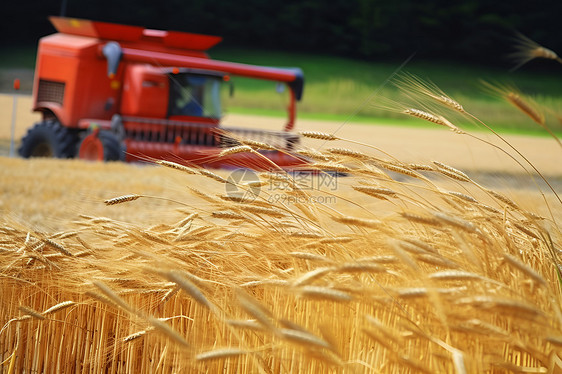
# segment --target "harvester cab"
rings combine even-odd
[[[42,113],[43,120],[30,129],[22,141],[19,152],[22,157],[49,157],[68,158],[77,157],[93,160],[117,160],[166,159],[212,167],[237,166],[266,170],[271,164],[263,155],[285,169],[301,165],[305,161],[291,152],[300,139],[292,131],[296,116],[296,101],[301,100],[304,81],[302,71],[297,68],[275,68],[220,61],[209,58],[206,51],[221,41],[220,37],[180,32],[153,30],[133,26],[58,17],[50,17],[51,22],[58,32],[41,39],[39,43],[33,93],[33,110]],[[221,87],[232,75],[278,82],[289,87],[288,119],[284,129],[277,131],[231,128],[221,126]],[[261,154],[236,154],[218,157],[224,147],[240,144],[241,139],[255,140],[269,145],[270,150],[260,150]]]

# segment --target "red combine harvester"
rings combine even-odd
[[[149,159],[180,160],[209,167],[231,167],[238,166],[256,169],[269,169],[271,164],[262,156],[250,153],[240,153],[218,158],[222,149],[238,144],[241,138],[255,140],[269,144],[278,150],[259,151],[282,168],[291,168],[301,165],[306,161],[290,153],[299,141],[299,136],[291,131],[295,125],[296,101],[301,99],[304,81],[302,71],[297,68],[283,69],[211,60],[205,51],[221,41],[220,37],[180,32],[154,30],[133,26],[51,16],[50,21],[59,32],[41,39],[39,43],[33,90],[33,110],[42,113],[42,121],[31,128],[22,140],[19,152],[22,157],[49,157],[68,158],[77,157],[93,160],[124,160],[131,161]],[[249,129],[227,128],[220,126],[221,111],[220,88],[232,76],[240,76],[277,82],[287,85],[289,90],[288,120],[283,131],[265,131]]]

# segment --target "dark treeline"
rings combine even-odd
[[[562,1],[558,1],[422,0],[249,0],[242,2],[229,0],[197,1],[175,0],[105,0],[89,1],[67,0],[30,0],[22,2],[10,1],[3,5],[2,44],[36,43],[38,37],[54,32],[46,17],[60,14],[62,2],[66,1],[66,16],[130,24],[152,28],[205,33],[224,36],[223,45],[308,52],[368,59],[401,60],[415,51],[420,58],[458,60],[496,64],[507,54],[512,46],[511,38],[516,30],[521,32],[553,50],[562,51],[561,30],[557,19],[562,12]]]

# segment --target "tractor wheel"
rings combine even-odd
[[[57,120],[45,120],[34,125],[23,138],[18,152],[23,158],[38,157],[73,158],[76,154],[76,149],[77,137],[75,132],[63,126]]]
[[[83,139],[79,148],[79,158],[94,161],[123,161],[125,158],[125,152],[124,148],[116,135],[108,131],[98,131],[96,130],[88,135]]]

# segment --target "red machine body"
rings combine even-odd
[[[169,159],[176,161],[183,159],[189,162],[213,167],[234,166],[267,169],[271,164],[258,155],[242,154],[219,158],[220,149],[238,143],[239,138],[245,137],[274,145],[280,151],[268,151],[263,154],[281,167],[291,167],[303,164],[304,160],[292,154],[291,150],[300,139],[292,132],[296,116],[296,101],[301,99],[303,88],[303,74],[299,68],[283,69],[212,60],[205,51],[221,41],[221,37],[170,31],[151,30],[140,27],[51,16],[51,21],[59,33],[43,37],[39,43],[33,93],[33,110],[43,113],[43,121],[35,125],[22,140],[19,152],[24,157],[44,156],[89,158],[110,160]],[[282,132],[230,129],[221,128],[220,87],[231,75],[281,82],[288,86],[290,94],[287,122]]]

